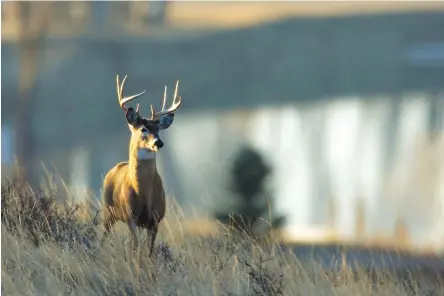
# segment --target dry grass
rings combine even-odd
[[[304,1],[283,1],[279,2],[263,1],[254,2],[236,1],[214,1],[210,2],[196,1],[176,1],[170,3],[167,12],[168,28],[164,29],[148,27],[140,24],[140,18],[136,18],[130,26],[132,33],[144,35],[149,34],[168,34],[177,30],[184,31],[216,29],[239,28],[253,26],[262,23],[293,17],[322,17],[409,12],[435,11],[444,9],[443,1]],[[77,11],[86,11],[81,13],[68,22],[62,18],[65,22],[54,20],[51,25],[50,34],[54,36],[74,36],[83,32],[87,27],[82,19],[87,17],[90,13],[90,6],[77,3]],[[15,40],[18,35],[17,3],[12,2],[2,2],[2,9],[6,12],[7,18],[2,18],[2,40]],[[146,14],[148,8],[147,3],[139,2],[133,2],[137,16]],[[118,26],[122,26],[122,18],[115,17]],[[116,8],[116,15],[121,15],[121,11]],[[113,19],[113,13],[109,16]]]
[[[178,26],[224,28],[234,28],[245,27],[286,18],[297,17],[323,17],[391,13],[395,13],[417,11],[428,11],[443,10],[444,6],[441,1],[409,1],[411,2],[381,1],[377,2],[373,1],[300,1],[275,2],[267,1],[249,2],[233,1],[229,2],[221,1],[215,1],[210,3],[186,1],[184,2],[175,2],[168,8],[168,21],[171,26]]]
[[[125,225],[119,224],[102,249],[98,249],[97,239],[101,236],[102,227],[97,225],[97,218],[87,222],[79,218],[74,205],[58,206],[53,200],[57,200],[56,192],[33,192],[26,186],[2,180],[2,233],[2,279],[1,292],[7,295],[293,295],[444,295],[442,285],[424,286],[425,278],[404,283],[383,272],[369,274],[363,271],[353,274],[347,268],[333,273],[318,268],[316,262],[303,263],[289,253],[280,249],[275,240],[267,239],[260,243],[241,235],[229,234],[219,234],[212,236],[188,236],[181,226],[185,220],[179,207],[170,199],[167,216],[162,225],[154,257],[150,259],[143,247],[134,253],[129,253],[127,243],[129,237]],[[142,234],[141,245],[146,241],[146,234]]]

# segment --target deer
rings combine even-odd
[[[161,111],[157,112],[151,104],[151,116],[148,118],[140,116],[138,103],[136,109],[127,106],[127,103],[142,96],[146,91],[131,96],[123,97],[124,85],[127,77],[126,75],[120,85],[119,74],[116,77],[117,95],[120,108],[125,112],[125,118],[131,134],[129,145],[129,158],[127,162],[120,162],[108,171],[104,178],[102,192],[102,199],[104,203],[104,231],[101,244],[104,242],[116,222],[120,221],[128,224],[132,239],[133,247],[138,248],[138,241],[136,233],[138,228],[147,230],[149,241],[149,254],[151,258],[159,225],[165,214],[166,204],[164,187],[156,166],[156,154],[164,145],[159,135],[159,131],[170,127],[174,119],[174,112],[181,106],[182,98],[178,95],[179,81],[177,81],[172,104],[166,110],[167,87],[165,87]]]

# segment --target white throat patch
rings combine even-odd
[[[144,148],[139,148],[137,154],[137,158],[140,160],[147,160],[154,159],[155,157],[155,152],[152,151],[148,149]]]

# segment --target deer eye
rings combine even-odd
[[[148,132],[147,128],[143,127],[141,130],[142,133],[147,133]]]

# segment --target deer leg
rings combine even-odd
[[[114,224],[112,221],[112,220],[108,221],[107,221],[104,226],[105,226],[105,229],[103,234],[102,237],[100,245],[104,245],[102,244],[106,241],[105,240],[109,234]]]
[[[132,247],[133,249],[137,249],[138,245],[137,232],[137,226],[134,219],[132,215],[130,214],[128,218],[128,224],[130,231],[132,239]]]
[[[105,219],[104,227],[105,229],[103,234],[102,237],[100,245],[103,245],[104,242],[116,222],[116,220],[111,214],[107,213],[106,212],[104,221]]]
[[[149,240],[149,256],[151,257],[153,252],[155,240],[157,235],[158,230],[158,226],[156,222],[154,221],[150,221],[147,226],[147,233]]]

